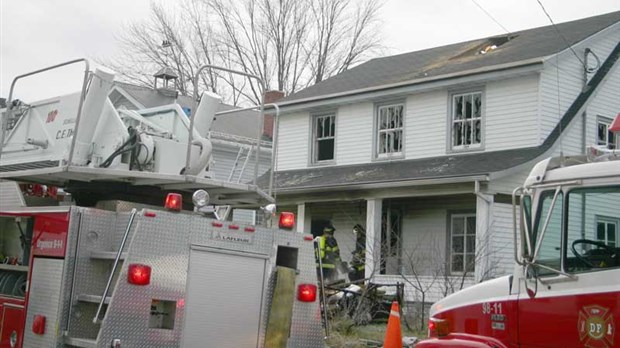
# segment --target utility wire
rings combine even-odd
[[[585,63],[574,50],[559,30],[549,14],[540,0],[536,0],[551,23],[553,27],[558,34],[562,39],[566,45],[568,47],[585,69],[587,69]]]
[[[470,0],[479,8],[491,19],[507,33],[510,34],[510,31],[508,30],[498,21],[487,11],[475,0]]]

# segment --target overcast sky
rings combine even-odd
[[[40,68],[77,58],[98,58],[121,54],[115,37],[128,22],[143,20],[148,17],[151,0],[103,0],[96,1],[74,0],[0,0],[0,97],[8,97],[10,84],[14,77]],[[381,12],[382,35],[389,54],[396,54],[504,33],[502,26],[511,32],[551,24],[536,0],[386,0]],[[620,10],[620,0],[540,0],[554,21],[558,23]],[[43,80],[24,80],[16,88],[17,97],[28,98],[50,97],[78,90],[82,66],[78,66]],[[490,14],[501,26],[489,17],[480,7]]]

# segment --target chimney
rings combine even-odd
[[[274,124],[274,114],[265,114],[264,118],[263,131],[263,138],[268,138],[269,140],[273,140]],[[274,103],[284,97],[284,92],[272,90],[265,92],[264,99],[266,104]]]

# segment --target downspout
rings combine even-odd
[[[478,247],[482,247],[483,255],[479,255],[483,260],[484,269],[480,273],[480,281],[485,279],[490,268],[490,257],[492,250],[491,251],[490,235],[491,231],[490,230],[491,206],[493,200],[489,199],[482,194],[480,190],[480,181],[475,179],[474,184],[474,192],[477,198],[479,198],[486,202],[487,205],[485,222],[486,223],[484,227],[486,230],[484,234],[484,240],[481,241],[486,244]],[[474,259],[479,259],[476,255]],[[476,210],[476,216],[479,214]],[[478,225],[478,222],[475,224]]]

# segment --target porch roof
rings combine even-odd
[[[532,147],[530,148],[512,149],[508,150],[467,154],[459,154],[437,157],[409,160],[384,161],[357,165],[316,167],[308,169],[284,171],[279,171],[275,176],[275,186],[279,193],[289,193],[309,190],[368,185],[376,185],[399,182],[409,186],[411,181],[422,180],[454,179],[485,176],[510,169],[514,167],[534,160],[543,153],[547,147]]]

